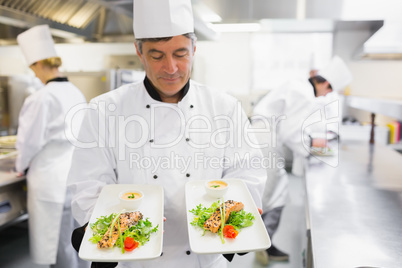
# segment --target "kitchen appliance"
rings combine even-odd
[[[25,98],[43,86],[41,82],[35,77],[31,75],[19,74],[18,75],[6,76],[0,76],[0,136],[12,135],[16,134],[17,129],[18,125],[18,118],[20,110],[24,102]]]
[[[8,133],[9,125],[10,125],[9,118],[8,91],[7,89],[8,77],[0,77],[0,136],[9,134]]]
[[[108,74],[110,90],[115,89],[123,85],[143,80],[145,76],[145,72],[139,57],[136,55],[111,55],[107,61],[107,65],[109,69],[109,76]]]
[[[135,82],[144,80],[145,76],[145,71],[138,70],[124,69],[114,69],[110,70],[110,87],[111,89],[115,89],[123,85]]]

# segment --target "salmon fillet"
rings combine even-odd
[[[134,211],[136,212],[128,212],[120,214],[119,219],[120,225],[120,229],[121,233],[122,233],[132,226],[137,224],[139,220],[143,219],[143,214],[138,211]],[[97,247],[100,248],[109,248],[113,247],[119,236],[118,224],[117,220],[114,226],[113,226],[111,238],[110,237],[110,233],[111,225],[101,240],[98,242]]]
[[[221,217],[220,208],[218,207],[214,213],[211,216],[204,224],[204,229],[207,230],[211,231],[213,233],[217,233],[221,225]],[[229,217],[231,212],[237,212],[243,209],[244,208],[244,204],[243,203],[231,200],[229,200],[225,202],[225,223],[226,223]]]

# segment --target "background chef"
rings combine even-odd
[[[64,120],[67,113],[71,108],[78,104],[87,103],[81,91],[68,81],[66,77],[62,76],[58,68],[62,63],[55,50],[53,41],[48,25],[38,25],[18,35],[17,40],[28,64],[38,78],[45,84],[43,88],[29,96],[25,101],[20,113],[16,147],[19,153],[15,163],[17,171],[23,173],[27,171],[29,230],[30,254],[34,263],[56,267],[78,267],[78,257],[70,242],[70,232],[75,228],[71,211],[71,203],[70,196],[66,192],[66,181],[73,151],[73,147],[68,141],[65,135],[65,131],[71,132],[73,127],[79,128],[81,120],[77,117],[74,126]],[[81,265],[86,265],[81,261]]]
[[[328,64],[313,76],[309,78],[301,78],[297,77],[287,81],[277,88],[272,90],[258,102],[253,111],[253,116],[262,116],[270,121],[274,115],[276,122],[270,122],[272,126],[276,127],[277,148],[282,148],[283,145],[291,149],[293,156],[293,167],[292,172],[296,175],[300,175],[300,171],[294,169],[300,165],[296,161],[308,155],[310,142],[305,140],[304,134],[314,132],[324,132],[327,130],[336,131],[336,129],[329,129],[324,117],[322,121],[305,127],[306,120],[316,111],[325,108],[325,112],[340,121],[342,116],[339,107],[339,97],[338,93],[348,85],[352,80],[352,76],[350,70],[339,56],[334,56]],[[328,111],[329,107],[333,110]]]
[[[341,115],[338,99],[338,92],[345,88],[352,80],[352,75],[349,69],[339,56],[334,56],[324,68],[317,72],[313,72],[311,78],[297,78],[287,81],[279,87],[271,91],[259,101],[253,111],[252,123],[253,127],[261,129],[267,128],[266,134],[259,133],[257,137],[261,144],[269,144],[270,146],[263,149],[263,153],[267,157],[275,156],[280,160],[272,162],[281,164],[269,168],[266,185],[263,196],[263,212],[262,217],[271,240],[279,225],[281,214],[286,202],[288,194],[288,176],[284,168],[284,145],[293,152],[292,174],[301,175],[303,171],[301,168],[303,159],[309,155],[309,146],[323,146],[322,139],[311,139],[306,135],[315,132],[337,131],[328,127],[324,117],[322,122],[317,122],[304,129],[304,123],[314,112],[323,110],[336,122],[340,123]],[[266,265],[269,259],[274,260],[288,260],[290,256],[273,246],[263,252],[257,252],[256,257],[261,264]]]
[[[93,99],[91,103],[95,107],[101,103],[113,109],[99,110],[88,110],[79,137],[79,141],[94,141],[107,143],[92,149],[76,148],[69,177],[69,186],[73,194],[72,208],[75,218],[82,224],[88,222],[99,193],[103,186],[109,184],[158,184],[163,186],[165,201],[164,214],[167,219],[164,226],[163,253],[161,257],[154,260],[125,263],[119,263],[120,267],[226,267],[227,262],[221,254],[205,255],[198,255],[190,251],[187,231],[184,184],[191,180],[234,177],[243,179],[251,193],[257,206],[260,207],[262,191],[266,178],[266,172],[262,168],[242,167],[236,162],[247,156],[251,158],[262,158],[261,152],[248,146],[242,135],[235,135],[238,128],[242,128],[248,119],[234,98],[213,90],[190,79],[193,57],[196,49],[191,2],[187,0],[134,0],[134,31],[136,39],[136,49],[146,73],[144,81],[127,85]],[[157,159],[177,154],[191,161],[189,167],[184,171],[175,166],[150,168],[145,169],[130,165],[130,153]],[[128,118],[133,115],[144,120],[144,124],[127,124],[124,129],[110,123],[112,117]],[[219,167],[212,167],[207,163],[197,164],[201,156],[206,159],[216,158],[229,161]],[[182,133],[181,131],[189,121],[193,131]],[[111,133],[120,138],[112,141],[118,146],[108,143]],[[235,131],[228,131],[232,125]],[[203,129],[199,133],[193,129]],[[225,118],[231,120],[221,120],[217,118]],[[96,122],[101,122],[99,129]],[[121,146],[128,145],[128,138],[131,146]],[[152,125],[156,128],[148,129]]]

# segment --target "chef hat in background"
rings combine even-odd
[[[333,90],[336,91],[342,90],[344,88],[351,82],[353,78],[351,73],[349,69],[344,62],[339,56],[334,56],[329,64],[318,72],[318,76],[319,75],[326,79],[330,84]]]
[[[133,14],[134,12],[133,26],[135,38],[139,39],[144,38],[151,38],[168,37],[180,35],[191,32],[194,32],[194,22],[191,3],[191,0],[134,0],[134,7]]]
[[[39,25],[33,27],[17,36],[17,40],[20,47],[22,51],[29,66],[37,61],[54,57],[58,57],[54,46],[54,42],[51,35],[50,30],[48,25]]]

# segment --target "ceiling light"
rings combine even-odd
[[[220,22],[223,20],[222,19],[217,13],[212,10],[207,6],[201,2],[196,2],[198,3],[193,4],[193,10],[196,16],[198,16],[202,21],[207,22]]]
[[[234,23],[226,24],[220,23],[218,24],[211,24],[210,26],[214,31],[219,32],[256,32],[261,30],[261,25],[258,23]]]
[[[58,37],[67,39],[76,37],[78,36],[74,33],[69,32],[67,31],[51,28],[50,27],[50,31],[53,36],[57,36]]]

